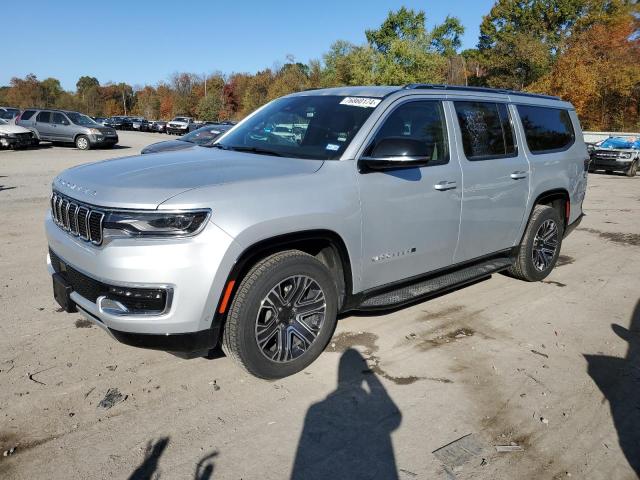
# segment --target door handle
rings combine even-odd
[[[457,182],[453,181],[441,181],[434,185],[435,189],[439,191],[444,191],[453,189],[457,188]]]
[[[527,172],[525,171],[516,171],[512,173],[511,172],[510,177],[515,180],[527,178]]]

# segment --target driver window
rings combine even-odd
[[[68,122],[64,115],[60,113],[56,112],[54,112],[53,115],[53,119],[52,123],[57,124],[68,124]]]
[[[376,151],[384,150],[386,156],[407,156],[405,144],[413,152],[413,156],[418,156],[430,159],[429,166],[448,164],[449,158],[446,125],[442,104],[438,101],[411,101],[401,105],[392,112],[385,120],[382,126],[375,135],[374,139],[365,152],[365,156],[377,157]],[[397,148],[398,152],[390,152],[388,147]]]

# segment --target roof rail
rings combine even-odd
[[[408,84],[402,87],[404,89],[429,89],[440,90],[463,91],[500,94],[525,96],[530,97],[560,100],[560,98],[556,96],[537,94],[506,89],[502,89],[485,87],[465,86],[441,84],[421,84],[416,83],[412,84]]]

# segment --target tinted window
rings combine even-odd
[[[518,105],[518,111],[524,129],[525,135],[529,149],[532,153],[538,153],[568,148],[573,142],[575,137],[573,126],[568,111],[560,109]]]
[[[36,119],[37,122],[50,123],[51,121],[51,112],[48,112],[44,111],[39,113]]]
[[[54,112],[53,114],[53,118],[52,123],[57,124],[63,124],[68,123],[68,122],[64,115],[58,112]]]
[[[26,110],[21,116],[20,120],[29,120],[35,113],[35,111],[33,110]]]
[[[441,102],[433,101],[416,101],[403,104],[394,110],[385,120],[381,128],[376,134],[372,143],[367,149],[364,156],[400,156],[407,155],[401,150],[410,149],[413,156],[425,157],[430,159],[429,165],[440,165],[448,162],[448,145],[445,121]],[[390,147],[384,148],[384,142]],[[384,155],[380,155],[379,151],[384,151]],[[394,146],[398,151],[394,152]]]
[[[455,102],[455,107],[462,135],[463,146],[466,157],[470,160],[482,160],[512,156],[516,154],[513,131],[509,117],[507,106],[501,103],[479,102]]]

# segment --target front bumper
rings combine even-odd
[[[93,146],[112,146],[118,143],[120,137],[116,136],[96,135],[91,134],[93,135],[89,135],[90,144]]]
[[[33,135],[29,137],[25,136],[15,136],[17,137],[6,136],[0,137],[0,146],[7,148],[24,148],[35,145],[36,141],[35,137]]]
[[[216,342],[219,326],[213,322],[217,306],[229,272],[240,252],[240,247],[226,233],[210,222],[202,232],[194,237],[179,239],[153,239],[127,238],[105,241],[102,246],[97,247],[72,236],[57,226],[48,213],[45,228],[50,250],[67,265],[98,282],[124,288],[171,289],[170,304],[165,312],[150,314],[113,312],[98,301],[87,299],[77,291],[71,292],[70,297],[83,315],[110,333],[114,338],[129,345],[173,351],[193,351],[208,348],[211,342]],[[49,255],[47,261],[49,273],[55,272]]]
[[[635,159],[627,159],[605,158],[592,157],[591,159],[590,170],[601,169],[617,171],[625,171],[629,169]]]

